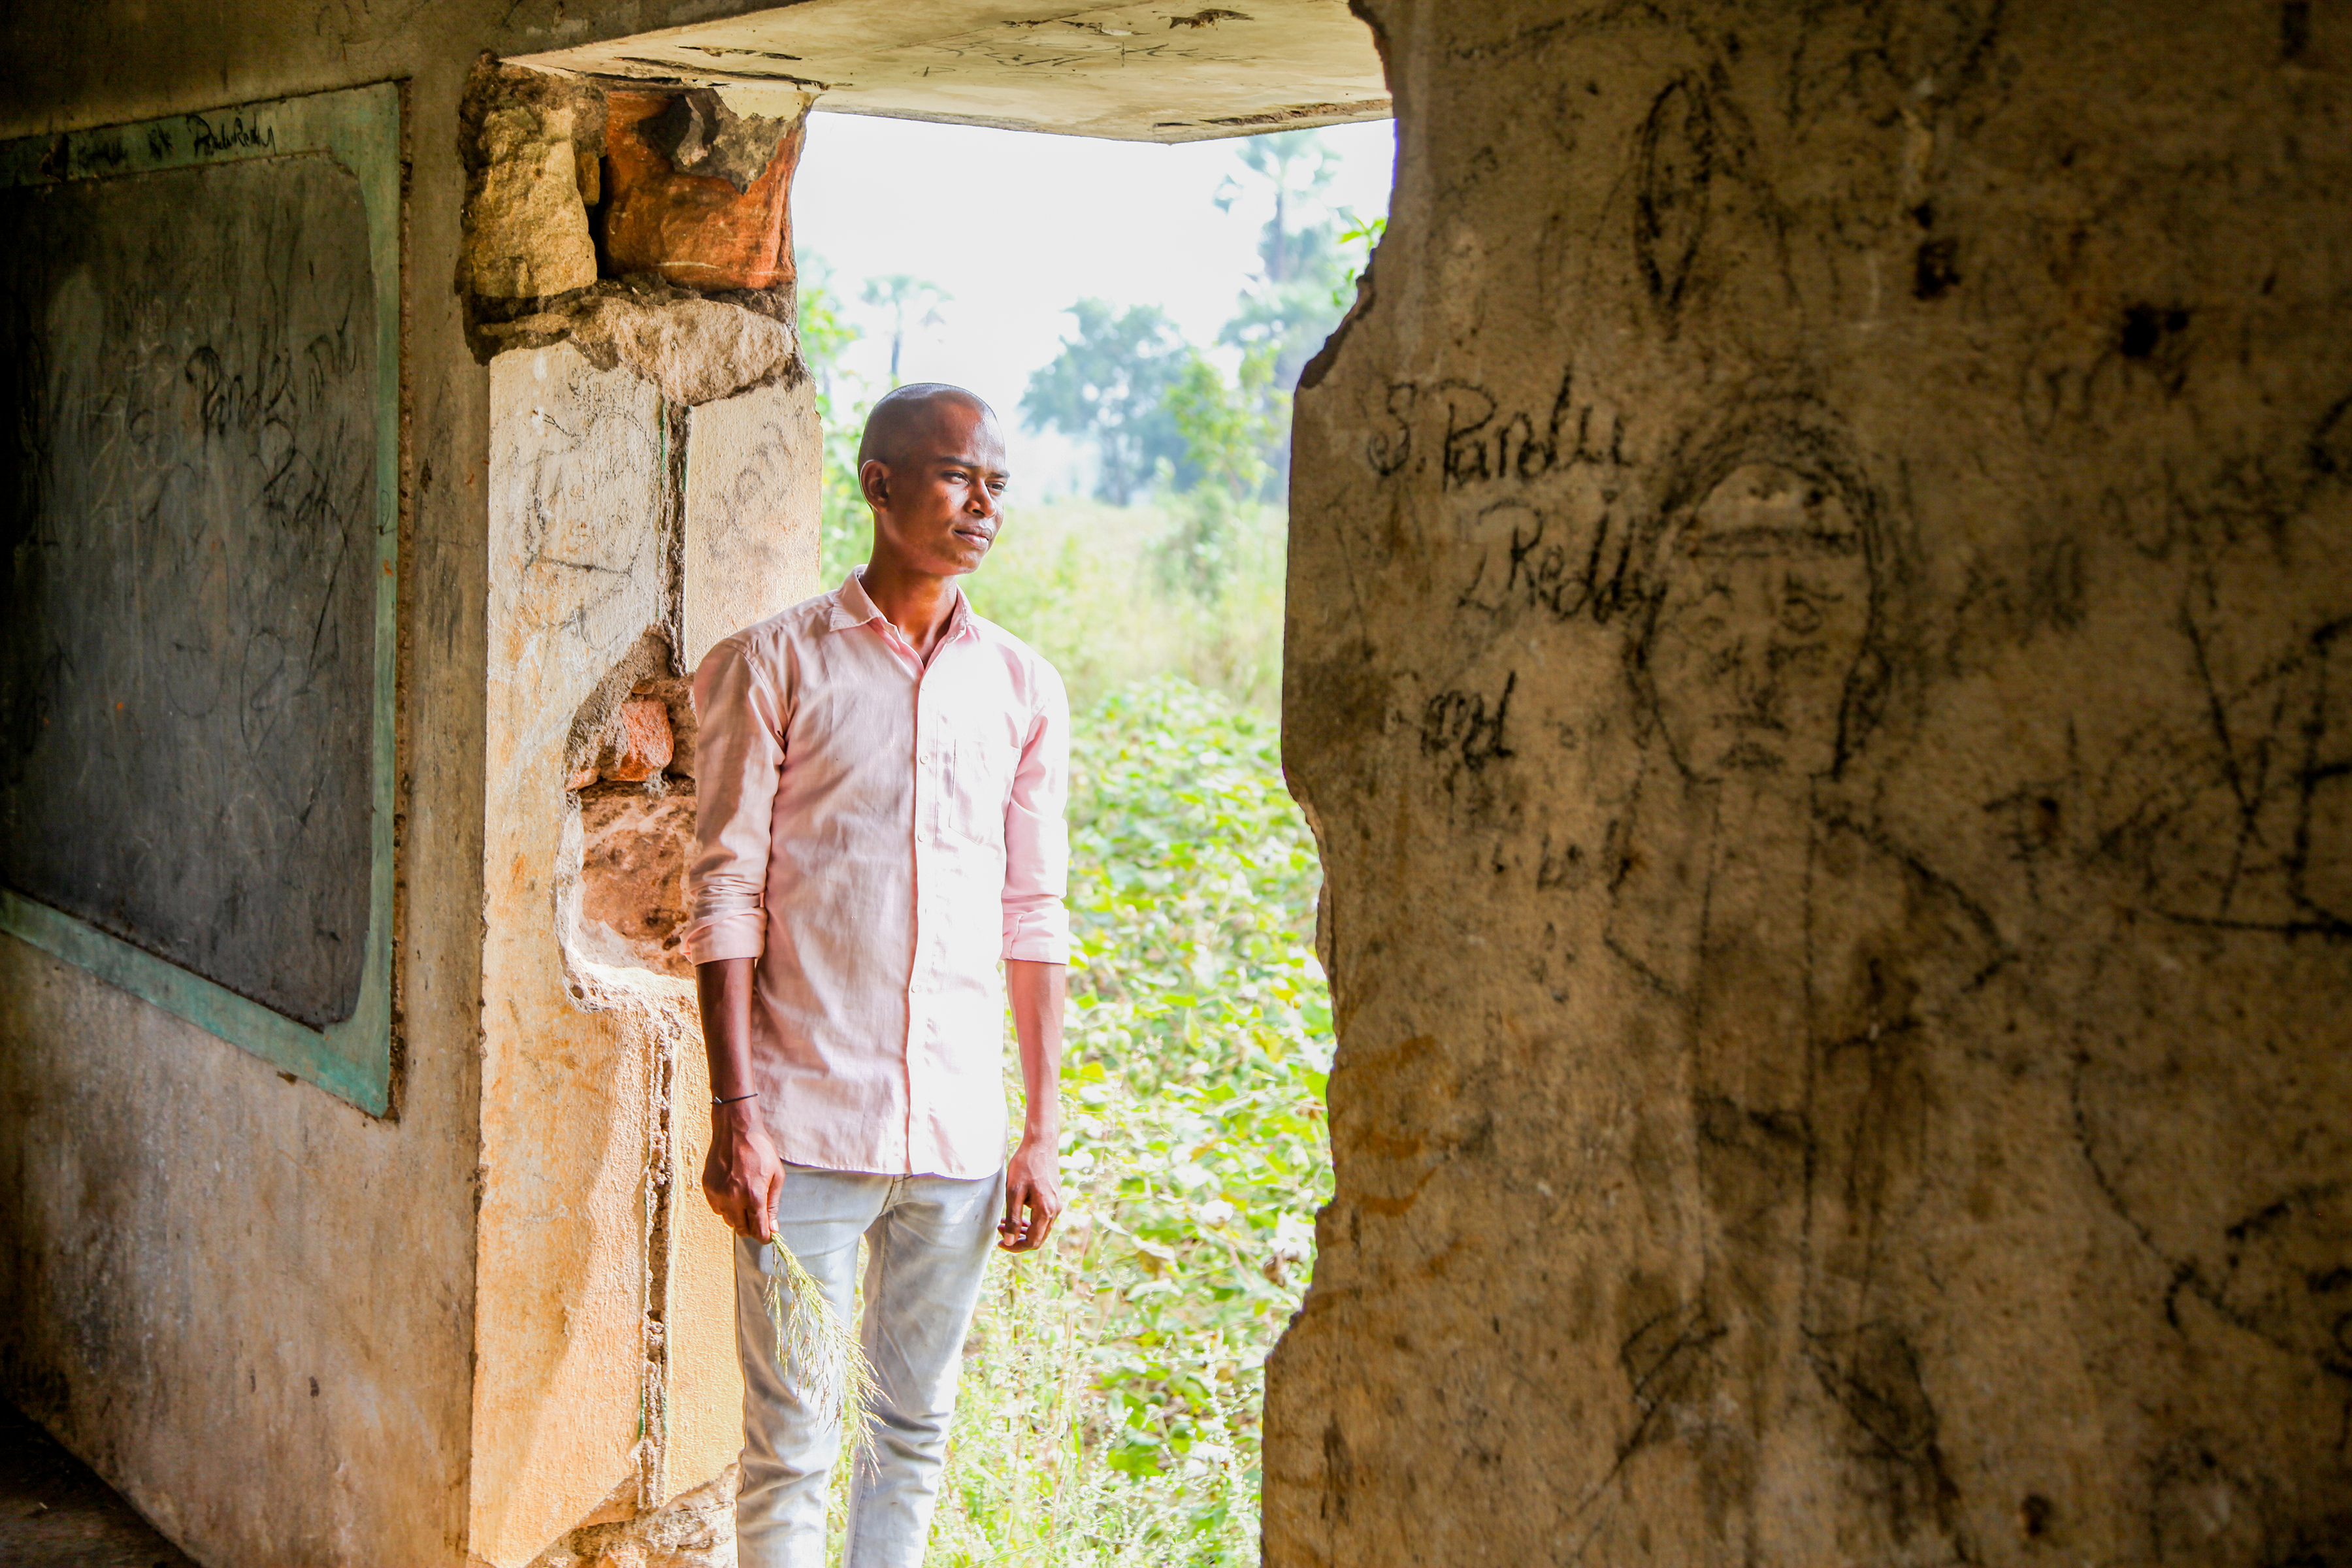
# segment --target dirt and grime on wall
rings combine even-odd
[[[1369,0],[1399,75],[1400,179],[1377,281],[1297,400],[1285,758],[1325,852],[1324,945],[1340,1035],[1330,1093],[1337,1178],[1311,1295],[1269,1370],[1265,1546],[1268,1563],[1947,1564],[2067,1561],[2250,1568],[2337,1562],[2352,1534],[2352,1068],[2339,1020],[2352,997],[2352,372],[2329,345],[2352,323],[2350,33],[2257,4],[2121,15],[1975,5],[1453,6]]]

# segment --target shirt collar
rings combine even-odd
[[[840,630],[884,620],[883,614],[862,585],[863,564],[853,567],[834,596],[828,622],[833,630]],[[941,641],[969,630],[972,617],[968,600],[959,586],[956,590],[956,603]]]

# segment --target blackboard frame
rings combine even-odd
[[[0,188],[108,178],[207,164],[325,153],[357,178],[366,216],[375,307],[375,576],[368,923],[358,1005],[349,1019],[313,1029],[71,916],[0,886],[0,928],[335,1095],[373,1116],[391,1109],[395,731],[400,450],[401,295],[401,86],[388,82],[71,132],[0,142]]]

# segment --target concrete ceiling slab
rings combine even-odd
[[[804,0],[800,4],[525,57],[517,62],[612,78],[715,88],[752,112],[775,112],[814,95],[818,111],[859,113],[1123,140],[1178,142],[1389,117],[1391,104],[1370,32],[1341,0],[1237,0],[1226,6],[1156,3],[1056,10],[968,0]]]

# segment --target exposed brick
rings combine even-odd
[[[734,1562],[733,1504],[738,1471],[731,1464],[719,1478],[678,1496],[661,1508],[624,1519],[577,1529],[548,1547],[530,1568],[730,1568]]]
[[[598,760],[598,771],[603,778],[630,782],[642,781],[666,770],[675,752],[667,704],[656,697],[632,697],[620,703]]]
[[[730,132],[743,122],[730,119],[726,137],[709,128],[724,112],[712,94],[694,99],[695,117],[685,116],[682,94],[615,89],[607,98],[606,163],[610,191],[603,225],[606,267],[614,275],[654,272],[670,282],[702,289],[765,289],[791,285],[794,275],[788,227],[788,191],[803,142],[804,123],[797,121],[780,132],[761,173],[740,190],[725,174],[742,173],[741,136]],[[714,172],[702,174],[681,171],[663,149],[665,145]],[[692,120],[691,133],[679,140],[680,118]]]
[[[678,944],[677,934],[688,921],[682,874],[692,849],[696,798],[683,792],[654,799],[636,790],[592,795],[583,803],[582,922],[596,955],[607,963],[633,963],[661,973],[689,978],[693,972]]]

